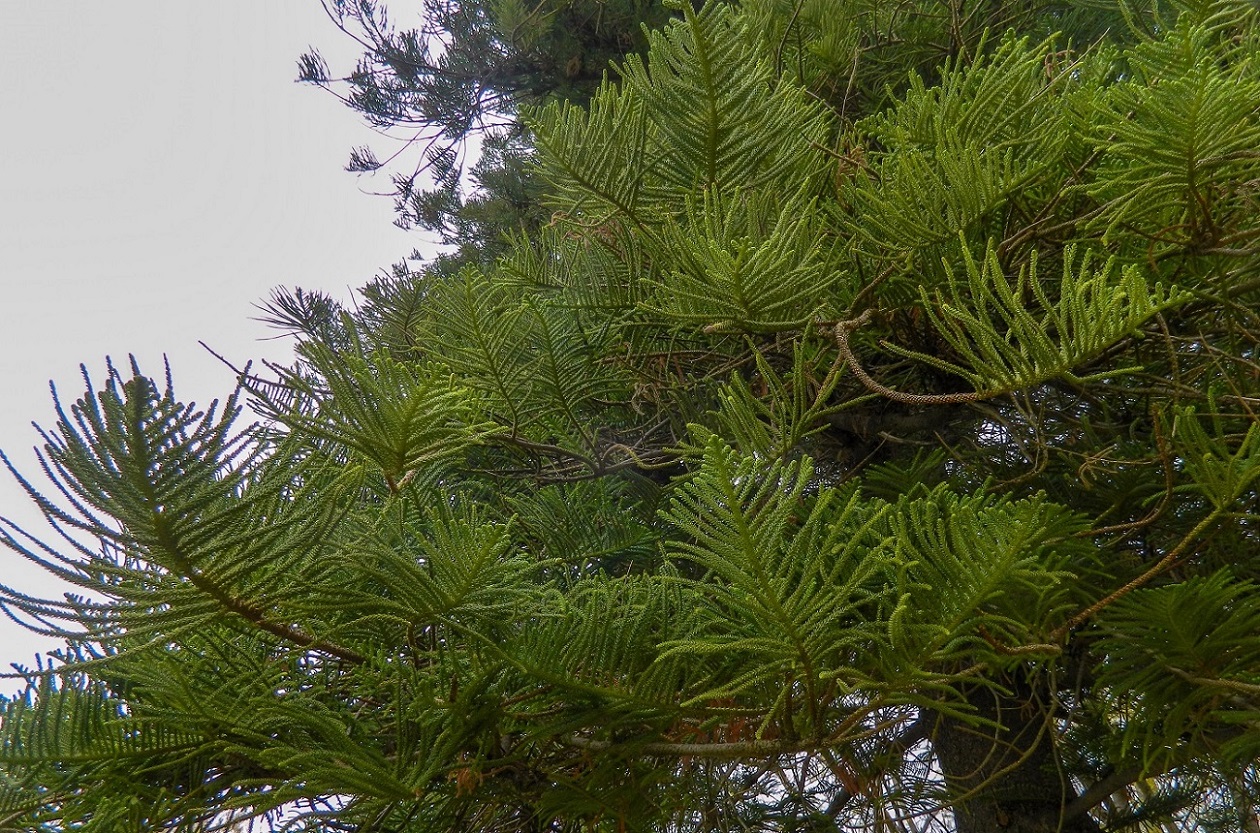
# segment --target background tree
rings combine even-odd
[[[960,831],[1255,830],[1260,749],[1260,609],[1256,534],[1260,473],[1257,343],[1260,92],[1254,5],[823,3],[750,0],[738,6],[684,7],[582,105],[558,99],[526,112],[547,221],[499,257],[375,281],[352,312],[309,292],[277,292],[267,316],[298,335],[297,363],[241,382],[262,424],[236,429],[237,400],[203,415],[133,367],[59,412],[43,451],[56,502],[28,487],[62,537],[46,544],[10,526],[7,542],[105,601],[31,599],[5,590],[6,606],[53,629],[63,619],[85,630],[24,697],[4,703],[0,807],[16,829],[208,829],[286,809],[290,828],[314,830],[955,830]]]
[[[539,202],[538,183],[531,173],[531,150],[518,109],[555,98],[581,103],[589,99],[613,61],[645,48],[644,28],[663,25],[672,14],[657,0],[502,2],[480,4],[425,0],[418,28],[398,28],[384,3],[363,0],[354,3],[321,1],[332,22],[365,50],[351,73],[335,77],[317,50],[299,60],[300,79],[331,91],[393,141],[383,162],[369,145],[353,149],[347,169],[359,173],[390,173],[399,226],[424,228],[455,249],[445,258],[490,263],[504,250],[505,234],[535,231],[546,219]]]

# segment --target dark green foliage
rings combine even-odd
[[[753,831],[928,830],[1088,833],[1127,830],[1255,832],[1260,795],[1260,429],[1259,14],[1253,3],[750,1],[663,9],[580,4],[432,6],[430,24],[451,26],[448,52],[385,26],[374,7],[333,8],[370,35],[374,58],[350,84],[355,106],[390,125],[412,118],[456,141],[509,98],[528,129],[501,133],[483,162],[484,201],[455,199],[456,156],[435,150],[440,189],[406,204],[467,249],[414,274],[402,269],[365,287],[353,311],[312,292],[277,290],[265,316],[298,339],[294,365],[244,377],[224,413],[199,414],[131,367],[65,410],[43,440],[52,498],[27,485],[62,538],[7,528],[5,542],[91,594],[58,603],[2,590],[5,610],[65,633],[71,645],[0,711],[0,828],[44,830],[224,829],[247,818],[309,831]],[[581,43],[584,56],[630,53],[611,74],[556,81],[557,62]],[[265,421],[252,427],[233,423],[242,396]],[[638,14],[651,30],[621,38]]]
[[[299,79],[331,90],[376,127],[392,131],[404,143],[382,162],[370,146],[353,150],[347,170],[359,173],[388,172],[392,179],[399,225],[427,230],[458,249],[444,257],[487,264],[502,251],[504,234],[536,231],[548,219],[541,206],[539,184],[531,169],[533,147],[517,115],[520,107],[555,100],[585,103],[613,64],[646,46],[644,28],[664,25],[671,13],[657,0],[545,0],[541,3],[505,0],[485,4],[427,0],[414,21],[376,0],[321,0],[332,21],[366,49],[353,70],[337,78],[317,51],[299,60]],[[481,153],[470,159],[468,142],[476,138]]]

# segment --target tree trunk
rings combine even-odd
[[[1078,794],[1057,763],[1050,720],[1026,686],[1017,686],[1014,695],[1001,695],[979,686],[967,694],[977,716],[997,723],[1000,727],[971,725],[946,715],[938,715],[933,736],[934,749],[951,794],[958,797],[952,807],[958,833],[1098,833],[1100,827],[1086,815],[1064,820],[1062,811]]]

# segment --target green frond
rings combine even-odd
[[[946,452],[941,449],[933,449],[929,451],[919,450],[908,460],[884,463],[868,467],[862,471],[861,482],[864,494],[894,503],[908,492],[905,484],[913,484],[911,490],[930,489],[940,484],[946,477]]]
[[[398,359],[414,359],[423,357],[427,346],[422,343],[423,327],[428,318],[433,282],[428,276],[416,273],[381,275],[361,289],[362,298],[356,316],[365,332],[365,339],[373,348],[387,352]]]
[[[1043,644],[1047,628],[1071,606],[1068,566],[1078,548],[1069,537],[1083,527],[1082,519],[1042,498],[1018,501],[959,496],[943,486],[887,503],[849,489],[813,488],[809,460],[785,463],[742,458],[714,437],[709,443],[701,470],[678,491],[665,515],[685,536],[669,543],[670,552],[704,570],[693,591],[706,602],[687,637],[663,644],[663,657],[723,663],[691,704],[782,690],[784,680],[795,680],[805,702],[822,703],[829,684],[865,694],[874,704],[887,695],[903,702],[936,702],[952,675],[979,664],[1006,665],[1015,657],[1052,658],[1059,648]]]
[[[1233,37],[1250,35],[1254,36],[1260,28],[1260,9],[1248,0],[1176,0],[1175,5],[1180,14],[1178,24],[1184,19],[1195,25],[1200,25],[1212,32],[1225,37]]]
[[[860,122],[859,131],[870,135],[881,149],[861,173],[846,180],[844,196],[850,207],[844,219],[865,249],[891,257],[926,246],[946,245],[977,226],[1007,201],[1053,171],[1069,134],[1063,122],[1063,109],[1056,100],[1069,74],[1050,80],[1044,67],[1052,43],[1031,44],[1027,39],[1008,38],[989,56],[945,69],[940,84],[930,87],[916,74],[904,98],[891,109]]]
[[[951,139],[960,145],[987,149],[995,153],[1015,149],[1021,157],[1051,155],[1055,143],[1061,140],[1053,136],[1055,124],[1043,125],[1038,118],[1054,110],[1052,78],[1047,76],[1045,58],[1054,45],[1052,40],[1036,43],[1027,38],[1006,37],[991,54],[982,53],[971,63],[954,62],[943,69],[939,83],[929,87],[921,76],[913,75],[903,98],[889,110],[864,120],[861,126],[887,147],[918,147],[930,150]]]
[[[527,331],[527,324],[521,321],[524,311],[519,296],[503,285],[493,281],[480,270],[471,267],[463,270],[453,279],[434,287],[432,321],[427,335],[429,350],[488,402],[485,410],[511,425],[522,423],[521,403],[530,390],[528,357],[519,347]]]
[[[796,83],[814,90],[831,87],[848,80],[853,73],[853,64],[863,45],[864,29],[869,29],[871,18],[879,12],[877,4],[868,0],[757,0],[741,3],[741,12],[749,21],[749,29],[756,39],[762,53],[774,57],[776,69]]]
[[[1260,81],[1253,46],[1239,46],[1250,51],[1237,60],[1222,61],[1214,33],[1204,27],[1178,26],[1166,37],[1136,47],[1129,56],[1133,76],[1116,85],[1093,117],[1093,138],[1105,156],[1088,192],[1104,205],[1095,225],[1106,230],[1104,239],[1113,242],[1124,229],[1137,227],[1162,247],[1177,244],[1205,247],[1217,246],[1223,229],[1241,221],[1254,229],[1254,206],[1237,184],[1260,178],[1260,115],[1255,102],[1260,99]]]
[[[379,744],[365,733],[353,713],[339,705],[336,709],[300,695],[275,697],[270,703],[257,703],[258,719],[283,729],[267,744],[244,744],[228,750],[244,756],[270,771],[300,773],[300,786],[296,777],[292,785],[307,794],[323,795],[346,794],[364,798],[405,800],[414,794],[400,778],[395,766],[383,755]]]
[[[1135,265],[1126,268],[1115,278],[1115,260],[1094,268],[1088,251],[1078,262],[1073,247],[1065,249],[1062,277],[1054,301],[1038,278],[1035,254],[1013,284],[1007,280],[992,245],[980,264],[964,247],[966,281],[958,279],[947,262],[948,295],[931,298],[926,288],[920,289],[922,303],[938,333],[952,349],[955,362],[885,343],[885,349],[965,378],[983,399],[1030,388],[1055,377],[1073,380],[1096,379],[1132,370],[1128,368],[1111,369],[1079,378],[1072,371],[1098,357],[1119,340],[1130,335],[1159,312],[1184,302],[1189,295],[1157,284],[1151,289]]]
[[[215,740],[194,729],[178,727],[151,715],[138,715],[102,685],[73,674],[48,673],[40,685],[13,699],[0,698],[0,823],[0,829],[41,831],[82,830],[90,833],[165,827],[193,807],[213,806],[221,802],[226,784],[203,776],[215,749]],[[169,828],[193,831],[223,829],[208,823]]]
[[[662,273],[655,283],[653,296],[642,306],[647,312],[700,328],[762,332],[800,329],[823,310],[830,287],[839,277],[826,258],[828,233],[818,204],[802,189],[786,200],[776,194],[747,191],[720,192],[709,189],[701,199],[686,197],[684,216],[668,220],[660,233],[659,259]]]
[[[642,231],[678,211],[683,199],[711,189],[732,192],[790,183],[794,190],[818,181],[825,157],[817,148],[824,140],[827,128],[823,108],[809,101],[802,89],[776,81],[771,67],[753,45],[732,8],[713,2],[697,13],[685,5],[684,19],[650,35],[646,60],[632,54],[621,69],[622,83],[605,82],[586,108],[554,103],[533,116],[542,173],[552,186],[551,205],[567,217],[595,227],[618,215]]]
[[[642,239],[614,220],[601,225],[588,226],[575,222],[556,223],[543,229],[530,240],[519,236],[510,255],[501,260],[496,278],[503,284],[525,288],[561,304],[611,316],[630,310],[647,297],[644,275],[649,269]]]
[[[775,77],[773,67],[767,62],[733,8],[713,1],[696,13],[690,3],[679,3],[685,19],[650,34],[646,60],[631,54],[622,70],[626,91],[641,98],[646,116],[654,126],[655,151],[648,160],[650,195],[664,205],[700,190],[750,190],[769,185],[803,187],[822,172],[823,157],[812,145],[823,143],[827,131],[822,107],[808,99],[803,89]]]
[[[905,668],[958,669],[976,661],[1003,663],[1002,650],[1019,651],[1023,646],[1045,642],[1041,631],[1054,616],[1065,613],[1067,584],[1072,577],[1065,569],[1073,546],[1067,537],[1083,528],[1082,520],[1042,497],[1013,501],[981,496],[959,496],[942,485],[924,495],[902,497],[888,515],[888,538],[903,572],[900,597],[888,615],[889,636],[897,649],[887,657],[904,657]],[[1052,656],[1058,649],[1042,645],[1040,655]]]
[[[1188,743],[1205,747],[1225,759],[1253,762],[1260,753],[1260,621],[1260,589],[1252,582],[1238,580],[1229,569],[1167,585],[1136,590],[1116,602],[1101,615],[1098,625],[1104,635],[1100,648],[1108,657],[1098,683],[1107,686],[1122,709],[1121,718],[1126,741],[1142,751],[1144,765],[1154,767]]]
[[[1226,434],[1218,419],[1213,435],[1209,435],[1193,408],[1184,408],[1176,412],[1173,421],[1173,436],[1180,447],[1184,469],[1190,480],[1189,488],[1202,493],[1218,511],[1229,511],[1260,479],[1260,421],[1251,423],[1233,451],[1229,450],[1236,440]]]
[[[457,507],[438,504],[420,509],[402,506],[389,507],[379,519],[351,521],[336,546],[331,546],[322,563],[327,580],[316,582],[301,605],[312,615],[340,621],[338,632],[363,632],[362,640],[381,637],[400,628],[417,631],[459,622],[477,629],[497,628],[529,604],[538,593],[529,577],[537,568],[537,562],[515,548],[507,525],[488,520],[475,504],[451,500]]]
[[[563,298],[545,296],[526,301],[518,296],[520,273],[530,264],[517,262],[502,273],[483,274],[469,268],[454,282],[435,291],[435,319],[430,332],[433,356],[451,368],[481,399],[478,410],[492,417],[504,435],[525,440],[561,449],[588,461],[597,447],[597,438],[587,431],[590,409],[630,400],[630,386],[623,370],[604,359],[618,333],[616,323],[564,302]]]
[[[563,596],[550,597],[532,618],[523,621],[519,636],[503,647],[510,660],[531,678],[572,691],[578,708],[564,718],[578,721],[572,728],[613,728],[617,720],[657,720],[674,714],[697,669],[684,663],[661,661],[658,645],[682,633],[688,624],[687,595],[682,585],[659,576],[631,575],[615,578],[599,575],[573,584]]]
[[[46,677],[42,685],[22,696],[0,702],[0,763],[7,767],[29,767],[47,764],[80,765],[167,756],[182,756],[205,745],[207,739],[195,732],[181,731],[161,722],[129,715],[124,704],[106,691],[102,684],[64,678],[60,685],[54,684],[51,677]]]
[[[554,209],[585,223],[600,224],[617,215],[642,226],[641,192],[648,167],[650,136],[653,129],[639,97],[626,87],[606,79],[585,108],[566,101],[553,103],[533,114],[531,126],[536,136],[542,174],[552,186],[550,201]]]
[[[591,322],[577,310],[544,302],[530,304],[525,312],[530,327],[527,341],[522,345],[531,358],[531,375],[536,385],[532,391],[530,420],[534,425],[533,431],[551,432],[582,442],[587,450],[595,443],[588,430],[590,412],[596,408],[603,410],[630,399],[630,386],[624,372],[614,364],[604,361],[618,332],[610,325],[599,321]]]
[[[734,676],[700,696],[703,700],[725,697],[798,677],[811,692],[825,675],[860,676],[867,654],[878,651],[883,636],[870,619],[882,598],[890,592],[891,559],[879,553],[873,529],[887,507],[868,507],[854,494],[826,488],[812,495],[812,466],[807,459],[787,463],[740,456],[715,437],[708,440],[702,469],[677,492],[665,515],[686,537],[670,542],[669,550],[705,571],[696,591],[706,597],[709,610],[698,631],[665,646],[667,655],[722,656],[735,660]]]
[[[527,538],[531,550],[540,559],[550,564],[548,570],[562,577],[577,578],[601,571],[614,575],[645,570],[658,563],[657,538],[659,531],[653,515],[661,488],[648,481],[641,483],[638,492],[612,478],[599,478],[594,480],[551,485],[511,499],[516,526]]]
[[[96,600],[56,602],[6,594],[5,603],[38,619],[72,618],[88,628],[86,637],[110,645],[160,644],[225,620],[240,630],[259,629],[295,646],[332,648],[277,611],[306,593],[305,581],[344,511],[338,502],[358,477],[294,455],[293,449],[258,440],[255,428],[236,429],[231,419],[238,412],[233,398],[224,414],[202,413],[177,401],[169,384],[163,393],[133,366],[136,375],[125,383],[115,370],[100,393],[91,388],[68,412],[60,407],[57,429],[46,432],[42,462],[69,508],[63,509],[41,497],[41,507],[54,531],[75,545],[68,556],[14,525],[3,532],[3,543],[91,592]],[[333,500],[311,500],[313,491]],[[80,539],[97,541],[95,549]]]
[[[759,350],[753,348],[755,375],[749,380],[734,374],[716,395],[718,406],[706,419],[707,425],[744,455],[764,459],[786,459],[799,452],[802,445],[810,436],[826,427],[823,419],[826,403],[840,377],[827,366],[833,361],[830,355],[815,348],[815,342],[807,336],[793,342],[790,367],[781,371]],[[690,453],[702,455],[706,446],[706,433],[693,423],[690,433],[699,440],[685,446]],[[760,395],[753,390],[753,384],[761,389]]]
[[[338,303],[325,293],[308,291],[298,288],[291,290],[281,287],[273,290],[270,300],[260,306],[263,315],[260,320],[283,333],[300,334],[313,341],[336,347],[348,346],[349,335],[345,330],[344,312]]]
[[[899,151],[880,166],[877,178],[863,174],[852,180],[849,196],[861,221],[853,226],[867,245],[894,248],[898,251],[912,250],[916,247],[947,243],[998,208],[1030,178],[1025,166],[1017,163],[1013,151],[963,145],[951,134],[929,153],[915,148]]]
[[[420,467],[454,457],[471,444],[482,441],[495,427],[480,417],[473,392],[437,365],[419,365],[401,362],[380,351],[365,357],[338,353],[319,343],[309,343],[305,350],[309,362],[319,375],[313,379],[297,371],[283,371],[281,381],[298,395],[297,407],[273,409],[273,416],[289,428],[346,449],[378,470],[393,488]]]

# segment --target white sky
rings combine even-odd
[[[389,183],[361,181],[341,170],[352,144],[386,145],[327,93],[294,82],[297,57],[314,44],[329,57],[335,73],[358,55],[324,15],[318,0],[43,0],[0,4],[0,422],[0,448],[33,476],[34,421],[51,427],[50,378],[68,404],[80,396],[79,362],[100,379],[106,354],[122,364],[134,352],[148,375],[161,375],[163,353],[172,361],[177,395],[203,403],[231,392],[232,374],[198,345],[200,339],[237,364],[256,358],[286,359],[289,347],[253,319],[258,304],[277,285],[322,289],[342,298],[426,241],[393,226],[392,200],[364,193]],[[0,671],[52,646],[5,620],[0,621]],[[60,589],[7,549],[0,549],[0,582],[58,597]],[[0,478],[0,514],[37,529],[39,516],[6,472]],[[0,681],[0,691],[13,691],[13,681]]]

